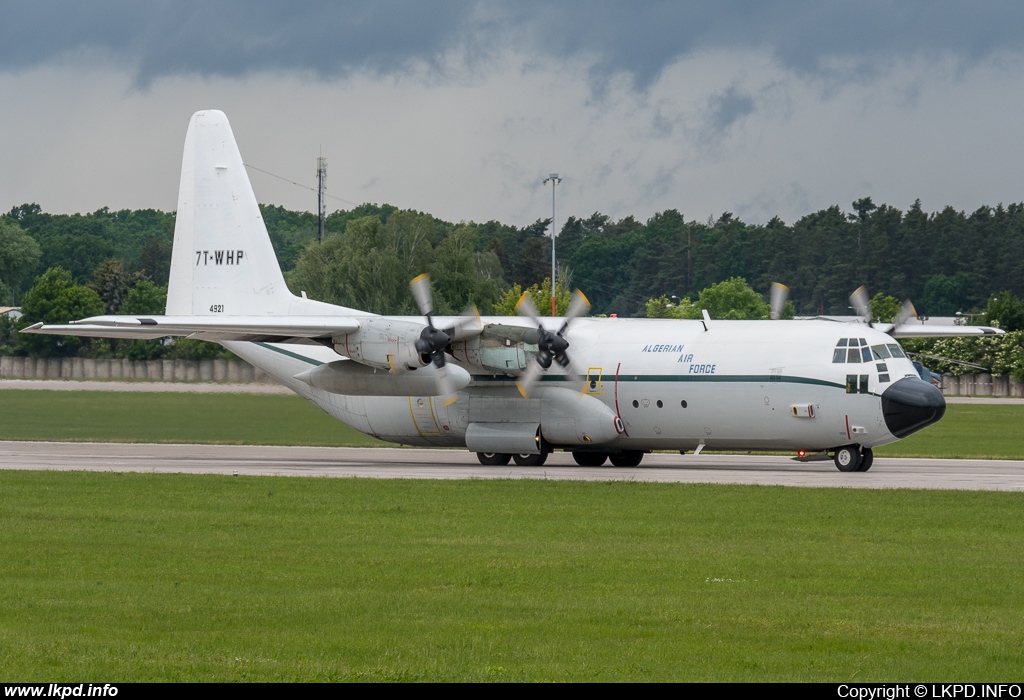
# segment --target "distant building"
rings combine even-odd
[[[0,316],[4,316],[16,320],[23,316],[23,314],[20,307],[8,307],[0,306]]]

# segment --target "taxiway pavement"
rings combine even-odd
[[[800,463],[784,456],[699,454],[649,454],[638,468],[598,467],[577,467],[568,453],[553,453],[544,467],[519,467],[513,463],[499,468],[479,465],[474,454],[465,451],[383,448],[295,447],[41,442],[4,441],[0,443],[0,469],[207,474],[250,476],[287,476],[421,479],[528,479],[781,485],[809,487],[888,488],[1024,491],[1024,461],[1004,460],[876,458],[871,471],[864,473],[840,473],[830,461]]]

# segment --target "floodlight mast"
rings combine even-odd
[[[551,228],[552,250],[551,296],[551,316],[556,317],[556,252],[555,241],[556,237],[555,214],[555,188],[562,180],[557,173],[551,173],[542,183],[546,185],[550,181],[552,185],[552,213]]]
[[[325,230],[326,186],[327,163],[325,157],[321,155],[317,159],[318,202],[318,219],[317,242],[321,243]]]

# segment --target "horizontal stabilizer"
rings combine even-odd
[[[908,323],[904,323],[890,330],[887,328],[892,324],[875,324],[875,328],[887,332],[895,338],[935,338],[992,335],[1003,335],[1005,331],[997,328],[980,326],[936,325]]]

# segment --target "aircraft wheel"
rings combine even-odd
[[[853,472],[858,470],[861,462],[861,451],[857,445],[848,445],[836,449],[834,455],[834,461],[838,469],[843,472]]]
[[[605,464],[609,456],[607,453],[599,452],[574,451],[572,454],[574,460],[579,466],[590,467],[599,467]]]
[[[500,466],[507,465],[511,459],[511,454],[495,453],[489,453],[477,452],[477,458],[481,464],[487,466]]]
[[[537,466],[542,466],[546,461],[548,454],[545,450],[538,454],[518,454],[512,455],[512,458],[518,466],[528,467]]]
[[[869,448],[864,448],[861,453],[861,462],[857,470],[860,472],[867,472],[871,467],[873,463],[873,451]]]
[[[610,459],[613,465],[617,467],[634,467],[639,466],[644,456],[644,452],[637,450],[627,450],[610,454]]]

